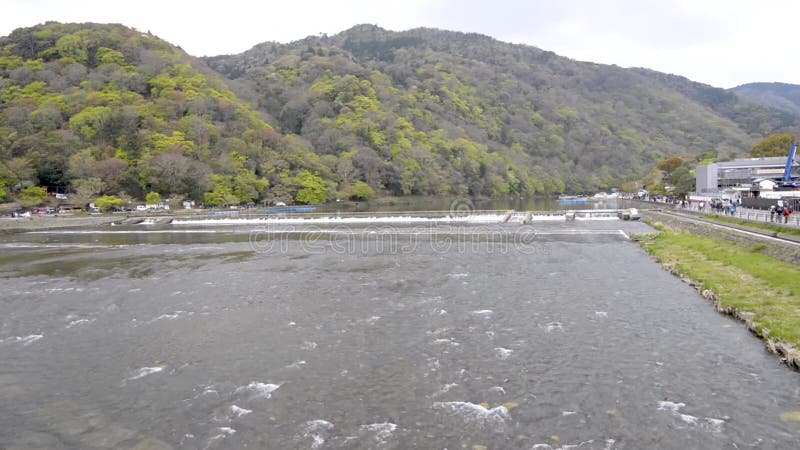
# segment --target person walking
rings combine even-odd
[[[775,217],[776,211],[775,205],[771,205],[770,208],[770,221],[773,222],[775,221]]]

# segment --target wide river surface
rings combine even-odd
[[[650,230],[645,224],[613,220],[492,224],[486,223],[265,224],[134,226],[15,234],[0,236],[0,449],[168,448],[361,449],[650,449],[800,449],[800,425],[784,419],[800,408],[800,376],[780,363],[743,325],[719,314],[691,288],[659,267],[626,234]]]

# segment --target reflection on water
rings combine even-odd
[[[0,448],[320,448],[526,448],[638,449],[645,448],[798,448],[798,424],[789,420],[800,399],[799,379],[738,324],[716,313],[693,290],[655,265],[625,234],[648,229],[644,224],[613,221],[576,223],[507,224],[498,229],[476,226],[457,230],[478,239],[460,239],[451,227],[429,227],[426,234],[412,233],[413,227],[365,230],[340,228],[268,234],[272,247],[250,245],[254,228],[207,227],[175,233],[176,227],[114,229],[123,233],[46,233],[3,236],[0,270],[3,292],[0,309]],[[398,246],[385,245],[389,235]]]

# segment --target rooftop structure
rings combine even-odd
[[[696,193],[705,194],[717,193],[722,189],[737,187],[753,187],[756,180],[771,179],[778,179],[782,177],[787,161],[787,157],[770,157],[766,158],[745,158],[732,161],[714,163],[696,168]],[[800,176],[800,167],[796,160],[792,170],[792,176]]]

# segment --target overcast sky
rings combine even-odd
[[[800,1],[796,0],[462,0],[300,0],[260,1],[228,0],[211,2],[202,0],[1,0],[0,35],[5,36],[15,29],[48,21],[121,23],[157,35],[196,56],[238,53],[264,41],[287,42],[322,33],[331,35],[361,23],[375,24],[390,30],[404,30],[421,26],[485,34],[503,41],[528,44],[574,59],[630,67],[642,67],[685,76],[693,80],[727,88],[750,82],[781,81],[800,85]]]

